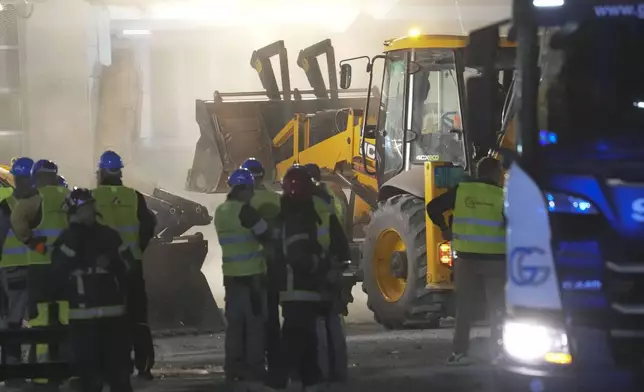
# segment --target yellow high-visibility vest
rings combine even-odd
[[[455,251],[460,252],[487,254],[504,254],[506,249],[505,236],[505,224],[503,216],[503,191],[501,187],[478,182],[461,182],[457,189],[452,231],[453,237],[452,246]]]

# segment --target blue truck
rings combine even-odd
[[[514,0],[510,37],[517,42],[517,63],[513,98],[516,150],[499,149],[506,168],[507,267],[506,308],[496,362],[497,390],[510,392],[589,391],[644,391],[644,3],[627,1],[561,0]],[[481,91],[492,93],[496,75],[492,66],[494,50],[502,22],[473,33],[469,45],[479,47],[477,62],[483,70],[482,76],[468,81],[468,100],[479,100],[469,104],[473,132],[485,133],[497,125],[485,114],[494,110],[492,99],[481,101]]]

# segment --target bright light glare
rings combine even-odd
[[[152,31],[148,30],[123,30],[123,35],[150,35]]]
[[[563,331],[533,322],[529,321],[506,321],[503,328],[503,347],[507,354],[517,360],[524,362],[539,362],[543,361],[555,364],[566,365],[572,363],[572,357],[569,352],[567,335]]]
[[[641,109],[644,109],[644,103],[643,101],[639,101],[634,103],[634,106]]]
[[[542,359],[552,346],[552,340],[545,326],[526,324],[528,323],[512,322],[509,321],[505,323],[503,333],[503,344],[507,353],[516,358],[525,361],[533,361]]]
[[[533,5],[537,7],[559,7],[564,5],[564,0],[533,0]]]
[[[413,28],[409,30],[408,35],[410,37],[416,37],[420,36],[421,32],[420,29],[416,28]]]

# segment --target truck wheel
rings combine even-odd
[[[444,312],[444,305],[450,293],[433,292],[426,289],[427,259],[425,213],[425,206],[423,200],[412,195],[404,194],[394,196],[379,204],[378,208],[372,215],[371,222],[367,228],[362,250],[361,268],[363,272],[363,289],[367,295],[367,306],[373,311],[375,320],[389,329],[412,327],[435,328],[439,326],[440,319]]]

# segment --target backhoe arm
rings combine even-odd
[[[290,77],[289,73],[287,52],[283,40],[280,40],[254,51],[251,56],[250,65],[258,72],[262,85],[266,91],[267,97],[272,101],[278,101],[282,99],[273,68],[270,59],[278,54],[279,58],[282,86],[283,99],[286,101],[291,101],[291,96]]]
[[[325,39],[300,51],[298,56],[297,63],[304,71],[315,94],[316,98],[321,99],[329,99],[325,82],[319,64],[318,57],[324,54],[326,55],[328,74],[329,72],[329,86],[330,98],[334,100],[338,99],[338,85],[334,50],[330,39]]]

